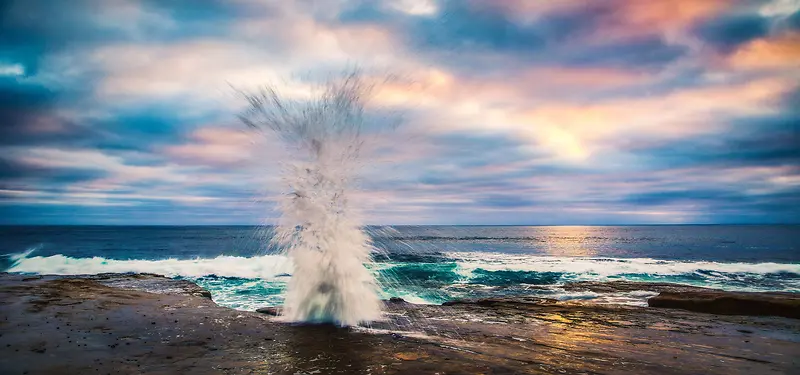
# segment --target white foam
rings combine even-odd
[[[21,253],[13,254],[9,255],[9,259],[14,263],[16,263],[26,258],[35,251],[39,249],[39,247],[32,247],[27,250]]]
[[[292,261],[283,255],[267,255],[254,257],[220,256],[212,258],[148,260],[119,260],[100,257],[76,258],[60,255],[29,257],[36,248],[8,256],[14,262],[8,272],[69,275],[74,274],[93,274],[115,272],[155,273],[170,276],[198,277],[210,275],[270,280],[291,274],[293,268]],[[456,259],[459,272],[468,279],[476,269],[491,271],[567,272],[578,275],[589,274],[604,277],[628,274],[671,275],[690,274],[701,270],[713,272],[762,274],[786,272],[800,275],[800,264],[768,263],[724,263],[701,261],[671,261],[646,258],[581,258],[526,256],[490,253],[452,253],[447,256]],[[372,267],[374,271],[390,268],[396,264],[377,263]]]
[[[276,91],[267,90],[247,96],[250,107],[241,118],[246,124],[281,140],[285,149],[280,160],[284,166],[282,175],[283,193],[277,198],[277,207],[280,214],[273,240],[284,249],[293,262],[292,278],[288,282],[282,315],[289,321],[322,321],[348,325],[363,323],[379,318],[381,305],[378,296],[378,287],[373,274],[364,264],[369,261],[373,249],[369,236],[365,233],[352,197],[362,160],[363,132],[366,126],[364,113],[370,85],[363,82],[355,72],[325,86],[319,96],[309,101],[299,101],[280,96]]]
[[[565,272],[580,275],[590,275],[603,278],[611,276],[626,274],[672,275],[689,274],[700,271],[710,271],[728,273],[746,273],[757,274],[778,273],[782,272],[800,274],[800,264],[768,263],[723,263],[704,261],[687,261],[661,260],[649,258],[606,258],[560,257],[516,255],[494,253],[471,252],[446,253],[446,256],[457,260],[459,272],[468,278],[478,268],[489,271],[500,271]]]
[[[102,257],[82,258],[74,258],[62,255],[27,257],[31,252],[12,255],[14,263],[8,272],[66,275],[112,273],[153,273],[168,276],[199,277],[211,275],[270,280],[292,272],[291,262],[287,257],[278,255],[269,255],[253,257],[219,256],[215,258],[185,260],[179,259],[149,260],[123,260],[107,259]]]

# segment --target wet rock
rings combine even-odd
[[[406,361],[415,361],[421,358],[424,358],[428,356],[423,353],[405,352],[395,353],[394,357],[401,360]]]
[[[540,298],[536,297],[501,297],[499,298],[473,299],[463,299],[448,301],[443,303],[442,306],[471,305],[485,307],[515,307],[524,308],[528,305],[551,305],[559,302],[553,299]]]
[[[743,317],[705,314],[678,310],[559,301],[530,297],[454,301],[442,306],[385,301],[385,318],[366,327],[339,327],[328,324],[285,324],[257,313],[227,309],[178,287],[176,280],[150,275],[109,275],[98,278],[49,276],[23,283],[19,275],[0,274],[0,357],[0,373],[83,373],[92,368],[91,373],[143,374],[148,373],[337,373],[426,374],[430,373],[475,374],[511,374],[538,373],[669,374],[796,373],[800,320],[771,317]],[[46,308],[32,312],[27,310],[34,301],[49,301]],[[45,354],[34,351],[45,336],[48,340]],[[276,307],[266,307],[258,312],[274,315],[281,311]],[[108,332],[96,325],[96,320],[114,329]],[[137,285],[153,292],[130,289]]]
[[[566,283],[562,288],[568,291],[589,291],[597,293],[619,293],[639,291],[660,292],[675,292],[698,291],[707,291],[713,289],[670,283],[635,282],[625,281],[595,282],[593,281],[584,281],[582,282],[574,282]]]
[[[272,316],[279,316],[282,310],[280,307],[271,306],[269,307],[263,307],[256,310],[256,312]]]
[[[117,288],[142,291],[150,293],[194,296],[212,299],[211,293],[194,283],[187,280],[180,280],[168,278],[161,275],[147,273],[133,274],[104,273],[106,274],[79,276],[83,278],[96,281],[107,286]]]
[[[650,307],[667,308],[675,308],[698,312],[725,315],[773,316],[800,319],[800,293],[768,293],[732,292],[713,290],[703,291],[663,292],[647,300]]]

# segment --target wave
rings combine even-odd
[[[663,260],[644,258],[577,258],[518,255],[474,252],[467,253],[405,254],[401,256],[386,254],[368,267],[382,286],[380,298],[399,297],[414,303],[439,303],[458,298],[484,298],[496,296],[533,295],[563,300],[590,299],[597,303],[630,304],[644,306],[652,292],[602,293],[566,290],[561,286],[570,281],[603,281],[616,280],[670,282],[732,290],[755,291],[787,291],[800,292],[800,264],[762,263],[728,263]],[[124,260],[99,257],[75,258],[63,255],[31,256],[37,249],[33,248],[25,252],[6,256],[2,266],[8,272],[35,274],[152,273],[191,280],[211,292],[215,301],[221,305],[242,310],[253,310],[259,307],[283,304],[288,280],[293,269],[292,261],[283,255],[267,255],[251,257],[223,256],[212,258],[145,260],[138,259]]]
[[[102,257],[82,258],[75,258],[62,255],[28,257],[32,251],[21,254],[15,254],[10,257],[12,264],[5,272],[68,275],[110,273],[153,273],[171,277],[200,277],[213,275],[251,279],[272,279],[289,275],[292,271],[292,264],[285,256],[277,255],[267,255],[255,257],[220,256],[213,258],[146,260],[125,260],[107,259]]]
[[[707,261],[691,261],[663,260],[648,258],[599,258],[531,256],[508,254],[477,252],[460,252],[458,253],[444,253],[447,257],[456,261],[463,273],[468,274],[478,269],[489,271],[522,271],[545,272],[564,272],[576,274],[587,274],[605,277],[617,275],[633,274],[676,275],[694,273],[700,271],[723,273],[773,274],[779,273],[800,275],[800,264],[767,262],[763,263],[723,263]]]
[[[721,263],[706,261],[683,261],[642,258],[579,258],[517,255],[496,253],[475,252],[471,253],[444,253],[439,257],[419,257],[423,262],[408,261],[417,258],[383,259],[369,266],[383,286],[437,288],[452,285],[477,285],[489,287],[510,287],[516,285],[557,285],[572,281],[604,281],[608,280],[661,281],[711,286],[732,289],[800,291],[800,264],[786,263]],[[253,257],[221,256],[213,258],[146,260],[133,259],[129,260],[107,259],[102,257],[76,258],[63,255],[41,256],[29,256],[37,249],[31,249],[23,253],[8,256],[10,263],[6,272],[67,275],[74,274],[122,273],[154,273],[171,277],[243,279],[250,280],[285,281],[293,271],[293,263],[284,255],[266,255]]]

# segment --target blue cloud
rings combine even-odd
[[[748,223],[759,222],[798,223],[797,215],[800,211],[800,189],[795,188],[788,191],[772,193],[752,194],[746,194],[732,189],[690,189],[659,191],[652,191],[628,195],[621,201],[627,204],[638,206],[668,207],[675,204],[684,204],[701,205],[705,207],[706,215],[712,223]]]
[[[57,95],[48,89],[38,85],[32,85],[18,84],[16,78],[6,78],[0,77],[0,144],[16,144],[30,142],[42,142],[42,135],[35,132],[32,127],[37,117],[47,113],[55,107]]]
[[[537,202],[528,198],[520,196],[514,192],[509,194],[488,194],[480,197],[475,203],[484,207],[491,208],[522,208],[535,206]]]
[[[409,36],[413,47],[419,52],[431,55],[437,62],[455,66],[471,73],[497,68],[497,59],[483,61],[482,53],[487,53],[508,55],[508,60],[502,62],[504,68],[518,64],[553,64],[592,67],[607,67],[639,69],[658,69],[686,54],[687,47],[668,43],[656,35],[622,41],[612,39],[600,44],[585,44],[583,39],[593,33],[602,33],[602,23],[616,11],[613,7],[599,3],[553,13],[529,23],[521,23],[511,18],[511,14],[498,7],[458,1],[445,1],[440,4],[441,10],[433,17],[415,17],[388,10],[373,2],[360,2],[340,15],[340,21],[348,23],[368,23],[381,22],[391,25],[392,29]]]
[[[101,30],[87,19],[88,9],[86,3],[81,1],[69,2],[57,2],[40,0],[3,2],[1,13],[3,17],[0,27],[0,61],[23,64],[26,74],[35,75],[38,71],[41,60],[53,52],[69,48],[76,48],[84,45],[100,43],[122,38],[124,34],[118,30]]]
[[[679,140],[638,152],[638,157],[646,160],[654,167],[666,167],[681,168],[691,166],[704,166],[708,168],[725,167],[800,165],[800,150],[797,146],[800,142],[800,116],[792,115],[779,115],[781,116],[753,117],[734,120],[732,130],[726,134],[715,134]]]
[[[186,130],[184,122],[178,117],[161,114],[148,113],[144,112],[138,113],[130,113],[120,114],[109,120],[99,121],[92,125],[103,130],[101,135],[91,140],[91,145],[99,149],[108,150],[134,150],[145,151],[150,150],[155,146],[178,143]]]
[[[706,43],[718,49],[728,51],[742,44],[755,39],[766,36],[769,32],[770,24],[770,20],[757,14],[736,14],[732,15],[726,15],[699,25],[696,32]]]
[[[158,15],[159,20],[145,18],[139,27],[131,28],[119,23],[136,23],[138,14],[126,14],[124,9],[120,10],[118,20],[103,20],[98,7],[114,7],[114,3],[98,3],[82,0],[67,1],[27,0],[4,2],[0,6],[2,17],[0,24],[0,62],[23,64],[26,75],[32,76],[38,73],[42,60],[48,56],[63,51],[81,51],[89,47],[113,43],[157,40],[164,42],[191,39],[204,36],[224,36],[244,10],[227,2],[213,0],[191,1],[154,1],[150,0],[132,4],[141,6],[148,16]]]
[[[650,69],[659,69],[685,55],[689,49],[685,46],[667,44],[660,36],[639,39],[635,41],[621,42],[596,46],[578,48],[565,54],[562,61],[566,65],[593,67],[628,68],[637,70]]]
[[[505,14],[491,9],[473,9],[463,2],[446,2],[440,16],[433,19],[421,19],[409,30],[415,38],[420,47],[438,50],[445,49],[453,49],[457,50],[468,49],[485,49],[504,52],[521,52],[528,53],[541,50],[546,44],[545,35],[539,30],[533,27],[520,26],[509,20]]]
[[[654,205],[665,205],[680,202],[705,202],[709,201],[714,202],[739,202],[747,197],[733,191],[717,189],[702,189],[700,190],[690,189],[685,190],[667,191],[653,191],[628,195],[623,199],[626,203],[649,206]]]

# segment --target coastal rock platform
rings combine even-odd
[[[721,315],[675,309],[569,302],[532,298],[505,298],[471,301],[455,301],[442,306],[410,304],[398,300],[386,302],[386,319],[366,327],[341,328],[330,325],[300,325],[283,323],[268,314],[238,311],[216,305],[206,292],[189,281],[168,279],[157,275],[34,276],[1,274],[0,287],[0,374],[427,374],[800,374],[800,320],[773,316]],[[705,293],[662,284],[660,293]],[[768,296],[771,301],[797,298],[794,294]],[[647,285],[632,285],[633,290],[645,290]],[[582,285],[586,288],[608,288],[602,285]]]

